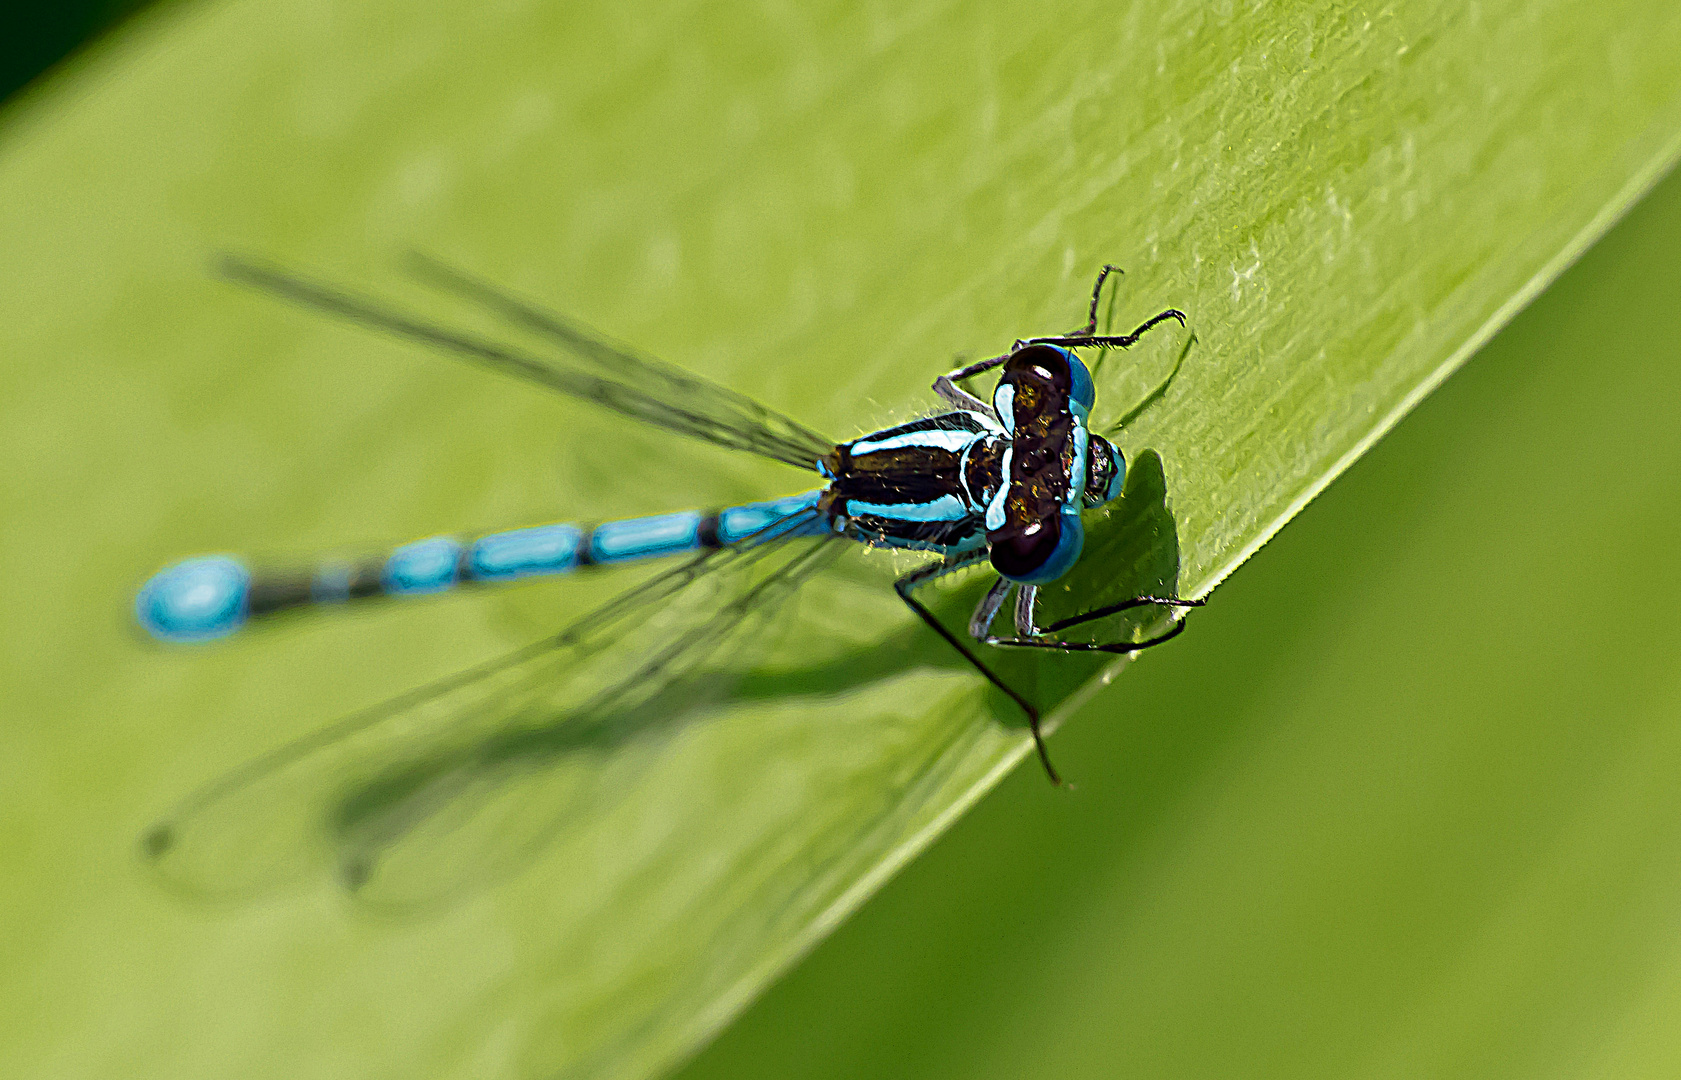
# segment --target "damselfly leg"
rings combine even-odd
[[[960,409],[993,415],[990,405],[959,387],[958,383],[998,367],[1020,349],[1033,345],[1053,345],[1071,348],[1127,348],[1134,344],[1151,329],[1168,320],[1177,320],[1181,326],[1185,326],[1185,315],[1177,309],[1167,309],[1152,316],[1127,335],[1096,335],[1097,311],[1103,286],[1109,274],[1121,272],[1118,267],[1106,263],[1098,275],[1091,298],[1088,321],[1085,326],[1068,334],[1020,339],[1014,342],[1009,352],[957,368],[937,378],[933,385],[934,393]]]
[[[1018,343],[1018,347],[1024,344],[1054,344],[1075,347],[1087,345],[1101,347],[1129,347],[1154,326],[1169,319],[1175,319],[1184,327],[1185,320],[1184,314],[1176,309],[1167,309],[1150,318],[1128,335],[1116,336],[1103,336],[1096,333],[1098,322],[1097,312],[1104,283],[1111,273],[1125,274],[1121,268],[1113,264],[1105,264],[1101,269],[1093,288],[1086,324],[1081,328],[1061,336],[1030,338]]]
[[[991,646],[1039,648],[1072,653],[1132,654],[1167,642],[1183,631],[1185,623],[1181,616],[1169,631],[1141,641],[1081,642],[1044,636],[1128,610],[1149,606],[1180,609],[1204,606],[1205,601],[1149,596],[1140,596],[1063,619],[1041,628],[1033,622],[1039,588],[1029,585],[1019,585],[999,576],[980,600],[967,626],[972,639]],[[1051,781],[1059,786],[1063,783],[1048,754],[1038,709],[981,660],[978,655],[911,593],[920,585],[985,560],[985,553],[972,553],[925,566],[899,578],[894,587],[902,600],[973,667],[1021,708],[1028,718],[1038,755]],[[1015,619],[1018,637],[1000,637],[991,633],[991,626],[1012,589],[1018,589]]]
[[[1095,335],[1098,323],[1098,309],[1103,287],[1107,278],[1111,273],[1124,275],[1124,270],[1114,264],[1104,264],[1100,271],[1093,288],[1088,314],[1088,319],[1084,327],[1070,332],[1067,336],[1074,337],[1090,337]]]
[[[1184,630],[1184,617],[1178,618],[1172,628],[1160,635],[1143,640],[1119,640],[1111,642],[1080,642],[1045,636],[1126,611],[1151,606],[1180,610],[1204,606],[1206,601],[1144,595],[1094,609],[1038,627],[1035,616],[1039,589],[1035,586],[1025,585],[1019,588],[1015,613],[1016,637],[999,637],[990,632],[991,623],[1001,602],[994,603],[975,637],[989,645],[1004,647],[1044,648],[1067,652],[1101,652],[1115,654],[1130,654],[1167,642]],[[984,613],[978,609],[975,618],[979,621]]]
[[[1129,334],[1116,336],[1068,335],[1030,338],[1019,341],[1017,346],[1044,344],[1071,347],[1126,348],[1136,343],[1146,332],[1165,321],[1174,320],[1185,326],[1185,315],[1176,309],[1167,309],[1151,317]]]
[[[1037,707],[990,668],[955,634],[938,619],[933,612],[913,595],[913,590],[921,585],[950,573],[985,561],[987,554],[984,549],[943,559],[901,576],[895,583],[895,591],[904,603],[926,624],[948,643],[978,672],[1019,706],[1026,715],[1039,757],[1053,783],[1061,785],[1061,780],[1050,760],[1041,729],[1041,718]]]

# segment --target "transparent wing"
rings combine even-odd
[[[170,884],[208,900],[250,898],[330,868],[347,890],[373,906],[407,909],[439,903],[522,866],[577,815],[627,787],[648,749],[687,714],[726,693],[733,678],[711,659],[732,655],[789,595],[845,546],[833,540],[796,539],[816,516],[807,510],[734,547],[703,553],[631,590],[554,636],[351,717],[240,768],[189,797],[144,837],[143,853]]]
[[[508,323],[537,334],[564,350],[565,357],[541,357],[517,346],[437,324],[383,301],[359,295],[245,258],[224,255],[219,267],[225,276],[299,304],[394,334],[483,366],[591,402],[628,417],[734,449],[744,450],[810,470],[835,443],[743,395],[611,342],[581,324],[532,306],[426,257],[414,255],[411,266],[422,280],[473,301]]]

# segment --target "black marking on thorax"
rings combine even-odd
[[[837,499],[878,504],[909,504],[930,502],[949,495],[969,504],[971,500],[962,480],[962,448],[969,439],[988,430],[980,420],[965,411],[941,414],[873,433],[838,447],[823,460],[834,478],[830,486]],[[923,434],[952,433],[945,446],[902,438]],[[879,444],[902,440],[908,444],[877,449]]]

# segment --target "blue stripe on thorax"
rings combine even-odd
[[[865,502],[860,500],[848,500],[847,512],[852,515],[865,515],[906,522],[956,521],[972,514],[971,508],[954,495],[945,495],[930,501],[886,504]]]
[[[959,429],[930,429],[900,433],[883,438],[866,438],[857,440],[851,444],[851,454],[855,457],[875,452],[916,447],[945,450],[954,453],[960,453],[974,442],[987,436],[988,432]]]
[[[988,531],[1001,528],[1004,522],[1005,505],[1011,486],[1009,480],[1013,462],[1013,446],[1006,446],[1001,461],[1001,469],[1002,481],[985,511],[984,525]]]
[[[954,411],[938,414],[862,436],[846,445],[851,455],[856,457],[872,453],[918,447],[959,453],[976,439],[1001,433],[1002,428],[988,416],[968,411]]]

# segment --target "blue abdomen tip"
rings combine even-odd
[[[189,559],[160,571],[143,586],[136,599],[136,614],[141,625],[156,638],[175,642],[198,642],[224,636],[237,630],[245,621],[248,611],[250,573],[241,563],[227,556],[209,556]]]

